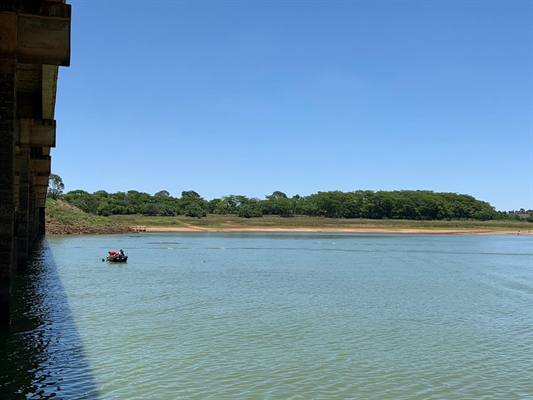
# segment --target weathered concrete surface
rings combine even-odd
[[[14,131],[16,94],[15,85],[16,59],[5,54],[0,61],[0,326],[9,325],[10,319],[10,306],[14,229],[15,214],[14,191]],[[1,44],[4,37],[0,37]],[[0,50],[4,47],[0,45]]]
[[[10,311],[11,281],[16,269],[23,270],[27,267],[28,258],[38,234],[45,234],[44,213],[48,180],[51,170],[50,148],[55,146],[56,124],[54,118],[58,71],[58,66],[68,66],[70,62],[70,39],[71,7],[62,0],[1,0],[0,5],[0,327],[9,325]]]
[[[30,147],[25,147],[20,150],[20,162],[18,205],[17,231],[15,233],[17,236],[18,241],[17,256],[17,267],[19,271],[26,270],[27,266],[29,249],[29,241],[34,239],[29,236],[30,231],[29,227],[31,222],[30,218],[30,201],[29,197],[30,193]]]
[[[29,196],[29,211],[30,215],[29,224],[29,230],[28,235],[30,239],[28,243],[28,253],[31,253],[33,250],[38,237],[38,224],[39,222],[38,211],[35,206],[35,194],[34,190],[35,180],[30,174]]]

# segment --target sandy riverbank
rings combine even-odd
[[[207,228],[190,226],[177,228],[173,227],[147,227],[145,232],[196,232],[200,231],[211,232],[306,232],[329,233],[387,233],[410,234],[469,234],[492,235],[533,235],[531,230],[526,231],[520,230],[485,230],[467,229],[463,230],[443,229],[390,229],[368,228],[358,228],[322,229],[300,228],[288,229],[290,228]]]

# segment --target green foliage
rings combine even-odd
[[[175,216],[176,214],[176,210],[174,206],[172,206],[172,204],[161,203],[160,205],[159,203],[159,210],[158,215],[163,216]]]
[[[280,198],[286,199],[288,198],[286,194],[280,191],[274,191],[271,196],[268,196],[276,199],[282,199]]]
[[[263,214],[260,203],[257,199],[251,199],[243,205],[238,209],[238,214],[236,214],[240,217],[247,218],[254,218],[261,217],[264,215]]]
[[[221,199],[220,198],[216,198],[211,200],[207,203],[207,212],[211,214],[215,213],[218,205],[221,201]]]
[[[154,194],[154,197],[169,197],[170,195],[170,193],[169,192],[165,190],[162,190]]]
[[[278,215],[284,217],[292,217],[295,213],[296,204],[297,198],[289,199],[284,192],[276,191],[271,195],[266,197],[266,199],[263,203],[263,213],[266,215]]]
[[[471,196],[452,193],[435,193],[431,191],[395,191],[387,192],[359,191],[346,193],[338,191],[331,192],[319,192],[308,197],[313,206],[308,211],[308,215],[322,216],[330,218],[352,218],[428,220],[457,219],[473,219],[488,220],[496,218],[497,213],[492,206],[488,203],[477,200]]]
[[[64,195],[63,196],[63,200],[74,206],[87,213],[96,214],[99,206],[99,202],[97,197],[85,191],[81,190],[74,190],[76,191],[71,191]]]
[[[208,203],[196,192],[191,190],[192,191],[183,191],[181,199],[178,200],[178,209],[180,214],[191,217],[196,217],[200,218],[206,216],[207,214]]]
[[[214,213],[224,215],[233,214],[237,214],[239,207],[243,205],[243,199],[245,204],[247,199],[243,196],[229,195],[223,197],[216,205]]]
[[[101,190],[91,194],[82,190],[75,190],[61,196],[64,200],[86,212],[103,216],[120,215],[172,216],[181,215],[204,218],[207,214],[233,215],[245,218],[254,218],[268,215],[284,217],[307,216],[334,219],[353,219],[353,218],[427,221],[438,220],[477,220],[481,221],[515,219],[520,220],[533,219],[532,214],[518,212],[498,212],[489,203],[478,200],[468,195],[453,193],[436,193],[432,191],[362,191],[346,192],[336,191],[320,192],[307,196],[296,196],[289,198],[282,192],[276,191],[262,200],[241,195],[230,195],[206,201],[195,191],[183,191],[180,199],[169,195],[167,191],[161,191],[152,196],[146,193],[134,191],[111,193]]]
[[[188,217],[194,217],[201,218],[206,216],[207,215],[206,211],[199,203],[195,202],[190,202],[185,208],[183,212],[184,215]]]
[[[80,233],[117,232],[126,232],[127,228],[119,226],[118,224],[102,216],[98,216],[93,214],[84,212],[63,200],[54,200],[48,197],[46,200],[46,226],[47,232],[56,233],[63,233],[67,232]]]
[[[142,211],[143,216],[144,215],[151,216],[155,216],[159,214],[159,208],[158,204],[154,203],[149,203],[145,205]]]
[[[190,190],[192,191],[182,191],[182,198],[197,199],[201,199],[201,197],[197,192]]]
[[[48,183],[47,196],[48,197],[54,200],[58,199],[62,194],[64,189],[64,184],[60,176],[55,174],[50,174]]]

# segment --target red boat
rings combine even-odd
[[[128,257],[121,249],[119,253],[118,253],[114,251],[109,251],[109,253],[107,257],[106,256],[106,261],[111,262],[123,263],[127,262]]]

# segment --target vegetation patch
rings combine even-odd
[[[114,222],[107,218],[86,213],[62,200],[55,200],[49,197],[46,201],[46,216],[45,225],[47,234],[87,234],[110,233],[124,233],[129,231],[129,228],[125,227]]]
[[[227,229],[277,229],[338,230],[374,229],[397,230],[403,229],[442,230],[484,230],[488,231],[511,230],[531,231],[533,224],[533,210],[498,211],[487,202],[476,199],[470,195],[417,190],[383,191],[371,191],[359,190],[352,192],[330,191],[304,196],[296,195],[290,198],[280,191],[276,191],[262,200],[241,195],[230,195],[207,201],[194,191],[183,191],[180,198],[172,197],[168,191],[162,190],[153,195],[133,190],[126,192],[109,193],[102,190],[90,194],[80,189],[62,194],[63,185],[60,177],[54,175],[49,186],[46,215],[46,233],[112,233],[126,232],[134,227],[143,226],[150,228]]]
[[[285,218],[277,216],[265,216],[261,218],[248,219],[232,215],[224,215],[208,214],[202,219],[180,216],[157,219],[140,215],[134,216],[114,216],[110,218],[119,225],[128,226],[145,226],[149,228],[183,228],[223,230],[227,229],[238,230],[271,229],[296,230],[300,229],[313,230],[348,230],[367,229],[400,230],[404,229],[466,231],[478,230],[489,231],[522,231],[526,232],[533,229],[532,223],[524,221],[507,220],[501,221],[475,221],[471,220],[439,221],[391,220],[349,219],[335,219],[320,217],[299,216],[292,218]]]

